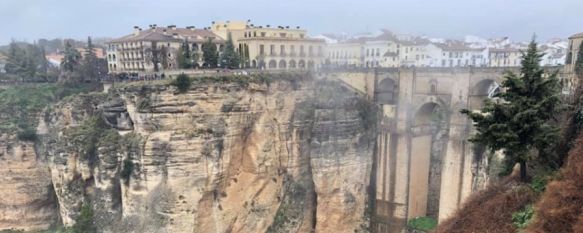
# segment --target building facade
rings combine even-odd
[[[568,48],[564,68],[564,72],[568,81],[569,91],[573,91],[579,84],[579,78],[576,74],[576,64],[579,60],[583,58],[578,56],[580,50],[583,43],[583,32],[581,33],[575,34],[569,37]]]
[[[183,28],[178,28],[173,25],[166,27],[159,27],[156,25],[151,25],[146,31],[138,27],[134,27],[134,33],[111,41],[107,43],[106,54],[110,73],[153,72],[178,68],[177,60],[179,48],[186,42],[191,50],[195,55],[195,67],[205,66],[202,57],[202,44],[209,40],[212,40],[218,51],[222,51],[225,40],[209,30],[203,29],[197,29],[193,27]]]
[[[515,67],[520,65],[522,54],[520,50],[515,48],[491,48],[488,53],[489,61],[489,67]]]
[[[325,63],[330,66],[337,67],[360,67],[363,62],[364,58],[363,47],[361,43],[354,41],[356,42],[342,43],[335,43],[326,45],[327,58]]]
[[[186,42],[193,53],[194,60],[194,67],[207,67],[203,60],[202,45],[211,38],[219,53],[223,51],[224,45],[229,38],[232,40],[236,52],[240,55],[242,68],[268,69],[316,69],[322,66],[324,61],[325,43],[323,39],[308,38],[307,31],[299,28],[282,27],[258,26],[242,21],[213,22],[210,27],[198,30],[194,27],[178,28],[174,25],[162,28],[152,24],[146,31],[136,26],[132,34],[110,41],[107,45],[106,53],[109,71],[113,73],[130,72],[156,72],[166,70],[179,69],[177,62],[179,50]]]
[[[237,41],[236,46],[244,62],[244,67],[259,69],[277,70],[298,69],[319,69],[324,64],[325,42],[323,39],[308,38],[307,31],[298,28],[292,29],[280,26],[276,28],[249,25],[246,29],[241,32],[232,33],[233,39]]]

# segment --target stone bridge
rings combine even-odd
[[[479,177],[478,164],[482,162],[482,153],[474,152],[474,148],[467,140],[472,129],[471,121],[460,113],[460,109],[479,109],[486,98],[502,80],[503,73],[509,70],[515,72],[520,71],[516,68],[406,68],[323,72],[320,77],[340,80],[350,87],[366,95],[377,103],[382,111],[382,118],[379,123],[371,181],[375,191],[373,212],[371,227],[376,233],[402,232],[408,220],[419,216],[431,216],[441,221],[451,215],[472,192],[485,186],[484,179]]]

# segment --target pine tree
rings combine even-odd
[[[158,51],[158,56],[160,57],[160,61],[163,69],[168,69],[169,67],[168,52],[168,48],[164,46],[162,46]]]
[[[26,55],[24,49],[23,49],[14,41],[12,41],[9,46],[8,56],[7,63],[5,66],[5,69],[8,74],[11,74],[19,76],[22,74],[25,69],[26,63],[25,57]]]
[[[510,72],[505,75],[501,87],[505,91],[497,94],[493,100],[486,100],[481,112],[472,112],[466,109],[462,110],[474,123],[477,133],[469,141],[486,146],[494,151],[503,150],[505,154],[505,161],[506,169],[510,170],[514,164],[520,163],[520,181],[527,181],[527,163],[536,159],[543,159],[550,154],[549,149],[557,142],[559,135],[559,129],[548,122],[562,109],[559,93],[560,87],[556,72],[544,77],[545,72],[540,66],[540,62],[543,55],[537,51],[537,44],[533,39],[527,50],[523,55],[521,71],[519,75]],[[534,156],[532,152],[537,152]]]
[[[91,37],[88,37],[87,44],[83,60],[83,73],[84,79],[91,81],[98,81],[100,76],[99,69],[99,62],[94,50],[95,48],[92,42]]]
[[[64,56],[61,62],[61,67],[62,65],[63,70],[70,72],[74,72],[77,70],[81,56],[79,52],[76,49],[72,47],[71,43],[68,41],[65,43]]]
[[[147,55],[154,68],[154,71],[157,72],[159,71],[160,56],[160,52],[157,46],[157,42],[152,42],[151,45],[151,47],[146,50],[146,57]]]
[[[27,80],[31,81],[37,78],[45,76],[47,71],[47,63],[43,49],[39,46],[35,44],[27,44],[25,43],[12,41],[9,46],[7,63],[5,67],[6,72],[23,81]]]
[[[192,68],[192,54],[187,40],[185,40],[180,47],[178,52],[178,56],[177,60],[179,68],[184,69],[188,69]]]
[[[207,65],[207,67],[213,68],[217,67],[218,59],[218,52],[216,46],[213,42],[211,38],[209,38],[202,46],[203,56],[203,60]]]
[[[240,57],[235,50],[231,35],[229,32],[225,46],[225,48],[221,55],[220,62],[221,67],[225,68],[234,69],[239,68],[240,62]]]

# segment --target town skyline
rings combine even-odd
[[[411,1],[379,1],[373,0],[355,3],[348,1],[323,1],[311,2],[301,1],[274,3],[267,1],[254,2],[253,6],[242,5],[228,0],[219,1],[211,5],[196,1],[190,2],[175,0],[163,2],[145,2],[139,5],[137,1],[116,2],[111,0],[101,0],[79,3],[72,1],[49,2],[30,0],[4,2],[0,2],[0,18],[12,22],[5,26],[0,37],[0,44],[6,44],[13,40],[33,41],[40,39],[64,38],[83,39],[88,36],[114,38],[124,35],[134,26],[146,27],[150,24],[207,27],[214,21],[239,20],[249,20],[257,25],[263,25],[300,27],[307,30],[311,36],[328,33],[342,33],[355,34],[383,29],[388,29],[397,33],[420,35],[437,38],[461,39],[468,34],[485,38],[509,37],[516,41],[528,41],[534,33],[541,42],[555,37],[565,39],[572,34],[582,30],[576,24],[583,21],[583,16],[575,14],[576,10],[583,8],[583,2],[560,0],[561,4],[544,2],[534,4],[530,1],[517,1],[506,3],[507,8],[499,9],[490,1],[476,1],[472,3],[466,3],[456,0],[435,2]],[[460,14],[449,14],[447,18],[439,16],[453,10]],[[326,4],[335,8],[325,8]]]

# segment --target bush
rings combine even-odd
[[[129,183],[129,181],[134,169],[134,163],[129,159],[125,159],[123,162],[123,167],[121,173],[121,177],[123,180],[125,185],[127,186]]]
[[[37,139],[37,137],[36,130],[31,128],[25,128],[25,129],[19,132],[18,131],[17,138],[21,141],[36,141]]]
[[[90,204],[88,203],[84,203],[81,209],[80,214],[75,220],[75,223],[73,227],[72,226],[73,233],[93,233],[97,232],[97,230],[93,220],[93,210]]]
[[[410,229],[421,231],[428,232],[434,229],[437,225],[437,220],[431,217],[417,217],[410,220],[409,221],[407,225]]]
[[[516,212],[512,214],[512,221],[515,227],[520,228],[518,229],[523,229],[527,227],[534,215],[534,209],[532,205],[527,205],[523,210]]]
[[[532,180],[529,185],[536,193],[542,193],[545,191],[549,178],[545,176],[535,176]]]
[[[180,93],[184,93],[189,90],[192,81],[191,80],[186,74],[179,74],[176,79],[172,81],[171,85],[175,86],[178,90]]]

